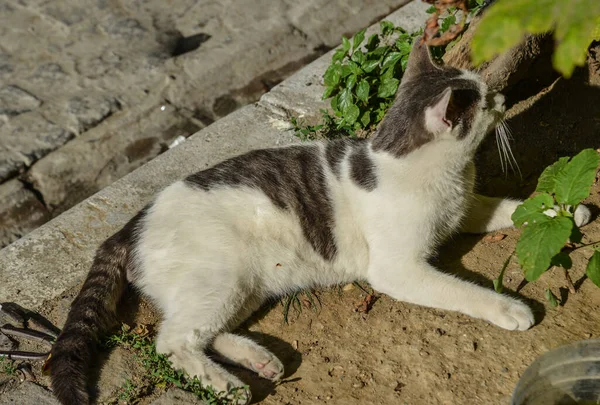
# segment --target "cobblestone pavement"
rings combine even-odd
[[[408,0],[218,0],[0,0],[0,248],[13,241],[161,153],[179,136],[187,136],[243,105],[251,102],[295,70],[339,43],[341,35],[350,35],[404,4]]]

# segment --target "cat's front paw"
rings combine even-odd
[[[529,329],[535,322],[534,316],[530,307],[518,300],[507,297],[502,297],[504,298],[495,309],[493,313],[488,320],[492,323],[502,328],[509,330],[518,330],[523,331]]]
[[[591,219],[591,212],[589,208],[583,205],[579,205],[576,210],[574,214],[574,218],[575,224],[579,227],[583,226],[589,223]]]

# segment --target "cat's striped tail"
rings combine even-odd
[[[137,230],[145,212],[145,209],[139,213],[122,229],[103,243],[97,251],[92,267],[80,292],[72,304],[67,320],[60,335],[52,349],[49,364],[53,393],[63,405],[87,405],[90,401],[88,391],[88,376],[100,338],[115,324],[117,306],[127,287],[127,274],[133,274],[133,262],[132,257],[137,237]]]

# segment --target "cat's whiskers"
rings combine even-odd
[[[513,172],[518,172],[521,177],[522,173],[510,146],[510,140],[513,140],[512,134],[508,126],[504,120],[501,120],[496,127],[496,141],[499,151],[500,159],[501,163],[502,171],[506,173],[509,165]]]

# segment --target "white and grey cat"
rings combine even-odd
[[[416,42],[394,104],[371,140],[349,139],[254,151],[221,163],[165,188],[146,208],[99,248],[95,261],[52,352],[50,367],[54,392],[63,404],[89,404],[87,376],[99,336],[111,326],[119,301],[130,282],[160,309],[163,319],[156,342],[158,351],[167,355],[174,365],[220,391],[228,391],[244,384],[205,354],[210,348],[224,360],[251,369],[266,379],[277,380],[284,374],[284,366],[267,348],[231,332],[270,297],[284,295],[298,289],[367,280],[373,288],[398,300],[463,313],[510,330],[526,330],[535,323],[531,309],[522,302],[436,270],[427,260],[443,239],[456,232],[486,232],[512,226],[511,214],[521,201],[484,197],[474,193],[474,155],[484,136],[498,124],[504,112],[503,96],[489,91],[481,79],[471,72],[437,65],[431,61],[427,47]],[[589,221],[589,210],[582,206],[574,215],[579,226]],[[249,392],[244,392],[241,404],[251,399]]]

